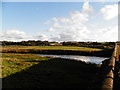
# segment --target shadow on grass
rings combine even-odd
[[[95,65],[97,64],[86,64],[85,62],[79,61],[69,60],[65,59],[55,58],[56,59],[52,59],[45,61],[39,61],[39,64],[37,64],[26,69],[26,70],[19,72],[15,74],[2,79],[3,81],[3,89],[6,88],[84,88],[90,90],[91,90],[98,87],[97,86],[95,83],[95,80],[97,76],[96,73],[100,68]]]

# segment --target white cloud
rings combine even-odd
[[[68,17],[54,17],[50,20],[52,21],[48,20],[48,21],[44,23],[47,24],[51,24],[49,25],[53,24],[56,25],[60,27],[62,23],[63,24],[68,24],[81,23],[88,21],[88,18],[89,14],[93,12],[93,10],[91,6],[90,6],[88,2],[85,2],[83,5],[83,7],[81,11],[76,11],[70,12],[70,13]]]
[[[97,23],[95,22],[89,24],[94,25],[94,27],[93,25],[94,30],[90,29],[87,23],[92,21],[88,20],[90,19],[90,17],[94,11],[92,7],[90,6],[88,2],[85,2],[83,5],[82,10],[80,11],[76,11],[70,12],[69,16],[67,17],[56,17],[52,18],[50,22],[52,22],[51,24],[52,26],[47,30],[51,32],[51,38],[50,36],[49,40],[54,41],[116,41],[118,36],[117,35],[118,31],[117,27],[113,26],[114,27],[109,27],[107,26],[103,28],[102,27],[98,28],[97,28],[99,25],[98,21]],[[115,13],[111,15],[108,15],[114,12],[112,11],[116,10],[115,7],[116,9],[116,4],[112,5],[107,5],[101,9],[101,11],[104,15],[104,18],[107,19],[111,19],[116,16],[114,15]],[[96,26],[96,28],[94,24],[98,25]]]
[[[94,13],[93,12],[93,8],[88,4],[90,3],[86,2],[83,4],[83,13],[88,14]]]
[[[91,37],[89,38],[92,38],[96,41],[117,41],[118,39],[118,26],[112,26],[114,27],[101,28],[96,31],[95,29],[92,33],[91,31],[92,35],[90,35]]]
[[[87,14],[82,13],[79,11],[73,11],[75,12],[71,12],[70,15],[71,16],[70,19],[72,20],[69,20],[73,22],[71,23],[82,23],[88,21],[88,16],[85,15]]]
[[[32,37],[30,36],[24,32],[23,31],[15,30],[8,30],[6,31],[1,32],[1,36],[0,36],[2,39],[3,40],[17,41],[18,39],[18,41],[21,40],[26,39],[30,39]]]
[[[53,20],[48,22],[52,22],[51,24],[53,25],[47,30],[52,32],[56,34],[51,36],[53,37],[50,38],[50,40],[65,41],[76,41],[80,40],[79,41],[84,39],[85,40],[86,38],[86,41],[88,37],[89,39],[88,34],[90,33],[86,26],[83,24],[89,20],[90,19],[88,19],[90,15],[88,14],[91,14],[93,11],[92,7],[90,6],[88,2],[85,2],[83,5],[83,7],[81,11],[76,11],[70,12],[69,16],[67,17],[55,17],[50,20]]]
[[[116,4],[112,5],[108,5],[104,6],[101,10],[102,15],[103,13],[103,18],[107,20],[109,20],[117,16],[118,16],[118,5]]]
[[[30,35],[22,31],[18,30],[6,30],[8,31],[4,31],[0,32],[0,39],[3,40],[13,41],[17,41],[30,40],[47,40],[47,37],[43,34]]]
[[[41,41],[48,40],[48,36],[44,35],[46,34],[39,33],[34,35],[34,39],[39,40],[43,40]]]
[[[51,25],[51,27],[46,30],[48,31],[44,31],[42,34],[41,32],[33,35],[29,35],[26,33],[22,31],[18,30],[10,30],[2,32],[2,35],[0,32],[0,37],[4,38],[2,39],[5,40],[13,40],[13,41],[17,40],[21,41],[22,40],[41,40],[58,41],[117,41],[118,39],[118,27],[114,25],[111,27],[112,24],[109,25],[111,26],[106,25],[108,26],[103,25],[106,23],[100,23],[99,25],[99,21],[92,19],[95,21],[91,21],[90,17],[94,11],[92,7],[90,6],[88,2],[85,2],[83,5],[82,10],[80,11],[74,11],[70,12],[68,17],[54,17],[49,20],[43,24],[47,25]],[[100,10],[104,17],[103,22],[111,19],[114,20],[113,18],[117,16],[117,4],[113,4],[115,5],[107,5],[105,6]],[[112,23],[112,22],[107,21],[110,23]],[[93,18],[95,18],[94,15]],[[102,16],[97,16],[100,17]]]
[[[55,29],[51,27],[51,28],[48,29],[48,31],[55,31]]]

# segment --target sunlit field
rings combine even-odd
[[[26,54],[12,53],[3,53],[2,56],[2,78],[6,77],[13,74],[17,72],[21,72],[20,71],[25,69],[35,64],[39,64],[38,63],[37,61],[41,61],[51,59],[50,57],[48,58],[49,57],[44,57],[32,54]],[[37,62],[32,62],[35,61]]]
[[[4,50],[8,50],[21,49],[29,49],[42,50],[71,50],[84,51],[100,51],[104,49],[92,48],[84,47],[70,46],[21,46],[17,45],[19,46],[15,45],[10,45],[8,46],[3,46],[2,48],[3,52]]]

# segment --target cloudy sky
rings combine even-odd
[[[2,29],[0,32],[0,39],[3,40],[15,41],[30,40],[39,40],[60,41],[117,41],[118,39],[118,3],[116,2],[89,2],[85,1],[87,2],[3,2],[2,5]]]

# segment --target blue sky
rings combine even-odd
[[[117,41],[117,40],[116,34],[114,40],[111,39],[110,37],[110,40],[107,39],[111,36],[107,37],[105,35],[100,38],[99,37],[101,36],[97,35],[97,30],[101,31],[101,33],[106,30],[107,34],[109,34],[109,31],[107,32],[109,29],[113,32],[112,29],[112,27],[117,27],[117,20],[117,16],[113,15],[114,16],[108,16],[108,19],[107,16],[110,11],[111,14],[110,8],[115,8],[117,4],[118,3],[112,2],[65,2],[3,2],[2,5],[2,28],[3,34],[1,35],[8,36],[12,31],[12,34],[18,34],[17,38],[14,36],[7,38],[8,37],[3,37],[4,40],[26,40],[30,39],[39,40],[44,40],[55,41],[53,40],[60,41],[84,41]],[[91,30],[95,30],[96,34],[96,36],[94,36],[91,38],[90,39],[92,33],[90,32],[94,32]],[[74,35],[68,34],[66,33],[71,33],[74,32]],[[72,23],[70,23],[66,22],[65,20],[67,20]],[[102,8],[104,8],[103,13],[101,11]],[[105,17],[105,13],[105,9],[107,13],[108,12]],[[84,29],[82,32],[82,28],[86,28],[88,29]],[[78,36],[76,32],[80,32]],[[104,36],[105,36],[106,40],[101,40],[104,39]],[[79,27],[77,30],[77,27],[80,25],[80,29]],[[80,17],[81,14],[84,17]],[[74,28],[70,30],[69,29],[69,28]],[[116,29],[116,33],[117,35],[117,28]],[[19,35],[20,32],[20,38],[18,37]],[[81,18],[83,18],[83,19],[81,22]],[[56,29],[56,26],[59,26],[59,28],[57,27]],[[79,24],[77,24],[77,22],[79,23],[80,22],[80,24]],[[96,39],[98,36],[99,39]],[[79,21],[77,21],[77,19],[78,18]],[[85,32],[85,36],[84,34],[83,32]],[[108,7],[108,8],[106,7],[107,5]],[[84,37],[87,36],[87,38]],[[73,20],[74,22],[71,21]],[[102,29],[107,29],[105,30]],[[23,33],[23,38],[22,36]],[[74,17],[74,21],[73,19]],[[64,18],[64,22],[63,20]],[[66,31],[65,29],[66,27]]]

